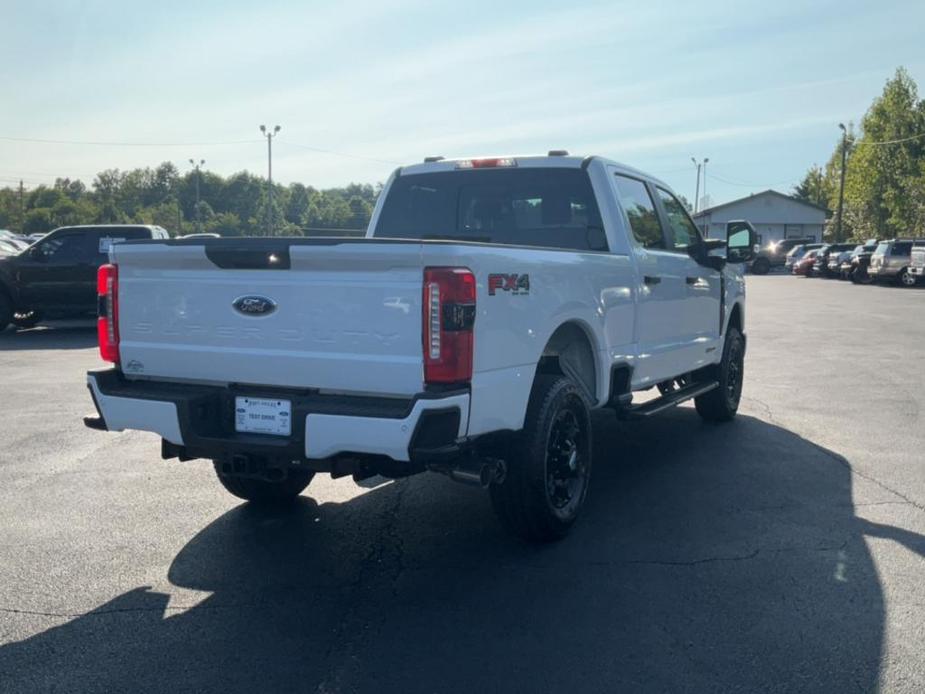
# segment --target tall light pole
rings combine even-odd
[[[836,230],[836,236],[835,240],[837,244],[842,241],[843,223],[843,203],[846,169],[847,137],[847,129],[843,123],[839,123],[839,128],[843,131],[840,183]]]
[[[268,194],[267,217],[267,236],[273,236],[272,205],[272,139],[281,129],[280,125],[275,125],[272,131],[268,130],[265,125],[260,125],[259,128],[262,134],[266,135],[268,148]]]
[[[193,167],[196,173],[195,184],[195,209],[197,228],[198,233],[202,233],[200,205],[200,186],[201,172],[200,167],[205,164],[205,160],[201,159],[198,163],[191,158],[190,157],[189,162]]]
[[[703,162],[698,162],[694,157],[690,157],[697,169],[697,182],[695,191],[694,210],[694,214],[699,211],[700,193],[701,167],[703,171],[703,182],[704,196],[706,189],[706,165],[709,161],[709,158],[704,158]]]

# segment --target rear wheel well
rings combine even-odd
[[[544,349],[537,367],[537,374],[560,374],[568,377],[575,381],[588,400],[591,407],[597,403],[597,390],[596,383],[597,369],[594,349],[586,331],[574,321],[560,325],[549,339]]]

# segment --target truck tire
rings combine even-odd
[[[277,481],[231,476],[223,474],[220,469],[220,463],[214,462],[215,471],[218,478],[223,487],[234,496],[251,502],[257,505],[274,506],[282,506],[293,502],[308,485],[314,476],[314,472],[303,470],[290,470],[284,479]]]
[[[768,273],[771,267],[768,258],[760,257],[755,259],[751,268],[752,273],[758,275],[764,275]]]
[[[490,487],[491,504],[505,529],[526,540],[536,542],[548,542],[564,538],[576,520],[587,495],[592,463],[592,433],[589,406],[578,386],[570,379],[557,375],[538,375],[533,386],[523,429],[512,447],[512,452],[504,479]]]
[[[13,307],[8,297],[1,288],[0,291],[0,332],[6,329],[13,319]]]
[[[740,402],[744,373],[744,357],[745,345],[743,337],[736,327],[728,327],[726,336],[722,359],[719,364],[707,370],[707,377],[718,381],[720,386],[694,399],[697,413],[706,421],[715,422],[727,422],[735,417]]]

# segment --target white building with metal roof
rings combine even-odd
[[[816,205],[773,190],[768,190],[705,209],[693,215],[693,219],[707,238],[725,238],[727,221],[746,219],[753,224],[759,236],[761,245],[788,238],[810,238],[821,241],[828,210]]]

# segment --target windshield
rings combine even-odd
[[[517,168],[490,170],[464,170],[399,176],[389,189],[374,235],[379,238],[446,239],[581,250],[602,250],[601,218],[587,174],[584,170],[575,168]]]

